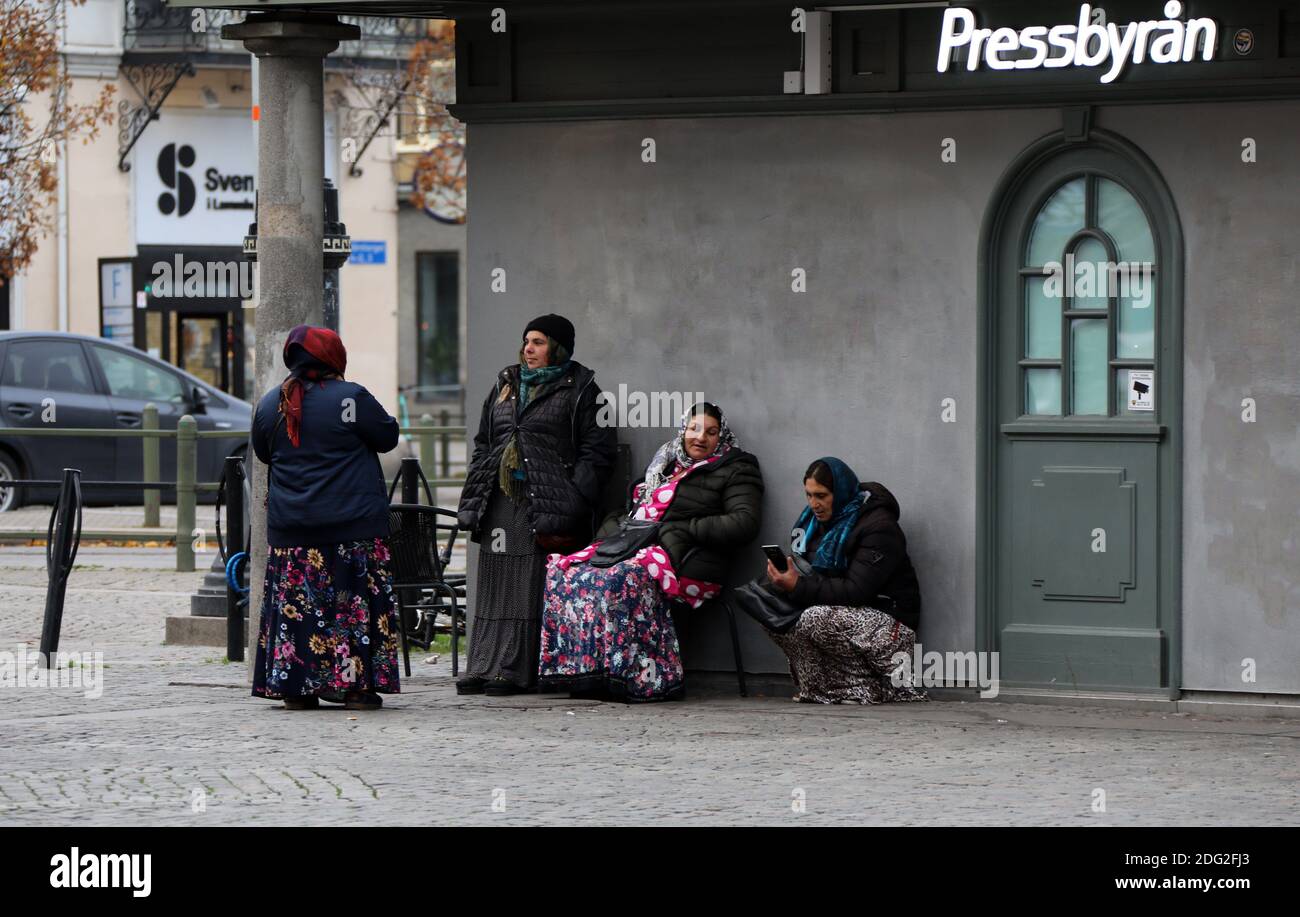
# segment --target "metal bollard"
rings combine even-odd
[[[420,465],[427,464],[432,467],[434,456],[434,437],[432,433],[423,432],[418,435],[419,455]],[[419,422],[421,427],[431,427],[434,423],[433,417],[428,413],[423,413]]]
[[[409,457],[402,459],[401,468],[401,483],[402,503],[409,504],[422,503],[420,489],[419,479],[420,463],[416,458]]]
[[[422,503],[419,478],[420,464],[418,460],[412,457],[403,458],[400,468],[402,503],[407,504]],[[403,593],[403,601],[407,604],[403,626],[406,633],[410,633],[415,629],[417,618],[416,613],[409,607],[420,600],[420,589],[405,589]]]
[[[177,428],[176,543],[176,572],[191,572],[195,570],[195,559],[192,539],[195,523],[197,452],[197,421],[190,415],[186,414],[180,418]]]
[[[228,560],[248,550],[244,540],[245,519],[243,495],[243,482],[244,464],[239,456],[228,456],[225,460],[223,473],[227,498],[226,508],[227,534],[226,540]],[[228,576],[226,601],[227,623],[227,658],[232,662],[244,660],[246,625],[241,593],[231,583]],[[245,554],[245,571],[250,560]]]
[[[440,450],[440,477],[445,479],[450,477],[450,434],[444,431],[441,435]],[[445,428],[450,425],[450,411],[444,408],[440,413],[440,425]]]
[[[47,534],[47,565],[48,583],[40,646],[40,652],[45,668],[51,668],[53,656],[58,648],[67,580],[75,560],[81,532],[81,511],[80,470],[65,468],[58,501],[52,513]]]
[[[145,436],[142,443],[143,463],[143,482],[158,482],[160,478],[160,438],[155,436]],[[160,527],[160,490],[156,488],[145,488],[143,498],[145,527]],[[155,431],[159,429],[158,408],[151,402],[145,405],[142,412],[142,429],[146,431]]]

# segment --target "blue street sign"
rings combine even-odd
[[[357,240],[353,239],[351,243],[351,254],[348,264],[374,264],[381,265],[386,264],[386,242],[381,240],[377,241]]]

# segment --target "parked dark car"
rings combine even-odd
[[[6,435],[10,429],[52,427],[141,429],[143,408],[149,401],[157,405],[161,429],[174,429],[184,414],[193,415],[200,430],[230,430],[231,436],[198,439],[198,481],[217,481],[225,456],[246,453],[252,406],[171,365],[132,348],[100,338],[66,332],[0,332],[0,481],[19,479],[61,479],[63,467],[79,468],[85,481],[142,480],[142,438],[129,437],[30,437]],[[119,487],[85,487],[82,496],[87,504],[139,504],[143,491]],[[57,489],[0,487],[0,512],[28,502],[53,502]],[[161,481],[175,481],[176,470],[175,439],[163,439],[160,450]],[[163,490],[163,501],[174,501],[174,490]]]

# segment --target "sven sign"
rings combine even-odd
[[[176,247],[191,245],[239,245],[254,218],[257,153],[252,122],[246,111],[166,108],[142,135],[133,152],[134,199],[136,244]],[[326,152],[337,149],[334,114],[327,113],[324,127]],[[325,155],[325,177],[335,179],[337,175],[336,156]]]
[[[145,131],[136,147],[134,164],[136,244],[197,245],[237,245],[253,218],[256,156],[251,122],[243,112],[234,113],[165,109],[158,120]]]
[[[1210,18],[1177,19],[1184,9],[1178,0],[1170,0],[1164,5],[1165,20],[1132,21],[1122,26],[1106,22],[1104,10],[1081,4],[1077,22],[1050,26],[1027,26],[1018,31],[1011,28],[977,28],[974,12],[963,8],[948,8],[943,15],[937,64],[937,72],[946,72],[959,48],[967,47],[966,70],[976,71],[982,58],[988,69],[999,70],[1107,66],[1099,81],[1109,83],[1116,79],[1128,64],[1189,62],[1200,52],[1202,60],[1211,61],[1217,48],[1217,24]]]

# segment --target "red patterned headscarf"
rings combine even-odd
[[[290,374],[281,385],[278,409],[285,419],[287,433],[293,446],[300,446],[302,410],[303,379],[318,381],[323,387],[326,376],[335,374],[342,378],[346,368],[347,354],[339,335],[330,329],[303,324],[292,328],[285,343],[282,356]]]

